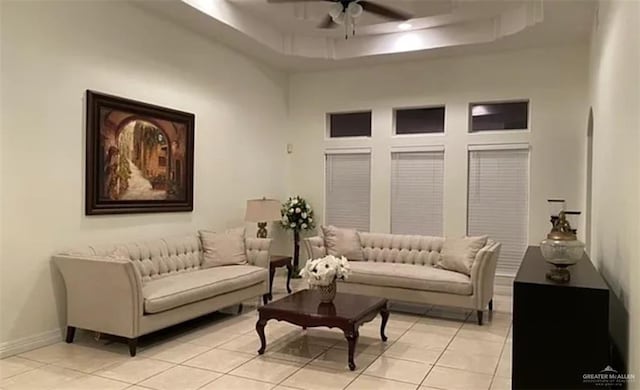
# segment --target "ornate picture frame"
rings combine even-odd
[[[194,114],[88,90],[86,94],[87,119],[86,124],[86,154],[85,215],[144,213],[159,212],[188,212],[193,210],[194,140],[195,115]]]

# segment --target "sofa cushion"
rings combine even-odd
[[[450,238],[445,239],[442,251],[442,255],[435,267],[458,272],[460,272],[470,276],[471,270],[477,254],[485,245],[489,236],[480,236],[478,237]]]
[[[241,289],[265,282],[267,278],[268,271],[264,268],[248,265],[236,265],[220,267],[208,268],[149,281],[143,285],[144,309],[145,313],[157,313],[177,307]]]
[[[321,226],[323,233],[327,254],[335,256],[343,256],[350,260],[363,260],[361,241],[360,240],[359,234],[356,229],[339,228],[334,226],[328,225],[330,226]]]
[[[218,233],[204,230],[199,231],[200,237],[202,241],[203,253],[203,258],[202,267],[206,268],[230,265],[240,265],[248,263],[245,244],[245,228],[237,228],[235,229],[230,229],[222,233]]]
[[[431,291],[461,295],[472,295],[472,286],[469,276],[459,273],[427,266],[407,264],[378,262],[368,262],[350,262],[352,273],[344,282],[378,286],[393,287],[427,291]]]

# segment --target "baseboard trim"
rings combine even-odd
[[[0,343],[0,359],[25,352],[34,349],[56,343],[62,340],[62,331],[58,328],[34,335],[11,341]]]

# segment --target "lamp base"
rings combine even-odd
[[[546,273],[546,278],[555,282],[560,283],[568,283],[570,280],[570,271],[565,267],[554,267]]]
[[[258,225],[257,236],[257,238],[267,238],[268,232],[266,226],[267,226],[267,222],[260,222],[256,225]]]

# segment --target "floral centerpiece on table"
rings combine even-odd
[[[281,221],[281,225],[284,229],[293,230],[294,236],[294,247],[293,266],[297,273],[299,263],[300,231],[313,229],[315,225],[313,210],[308,202],[304,199],[298,196],[292,196],[282,206],[281,213],[282,217]]]
[[[319,290],[322,303],[330,302],[335,298],[336,290],[336,282],[338,279],[342,280],[347,279],[351,272],[350,266],[348,261],[344,256],[338,257],[330,255],[321,258],[307,261],[304,268],[300,271],[300,275],[308,282],[311,287]]]

